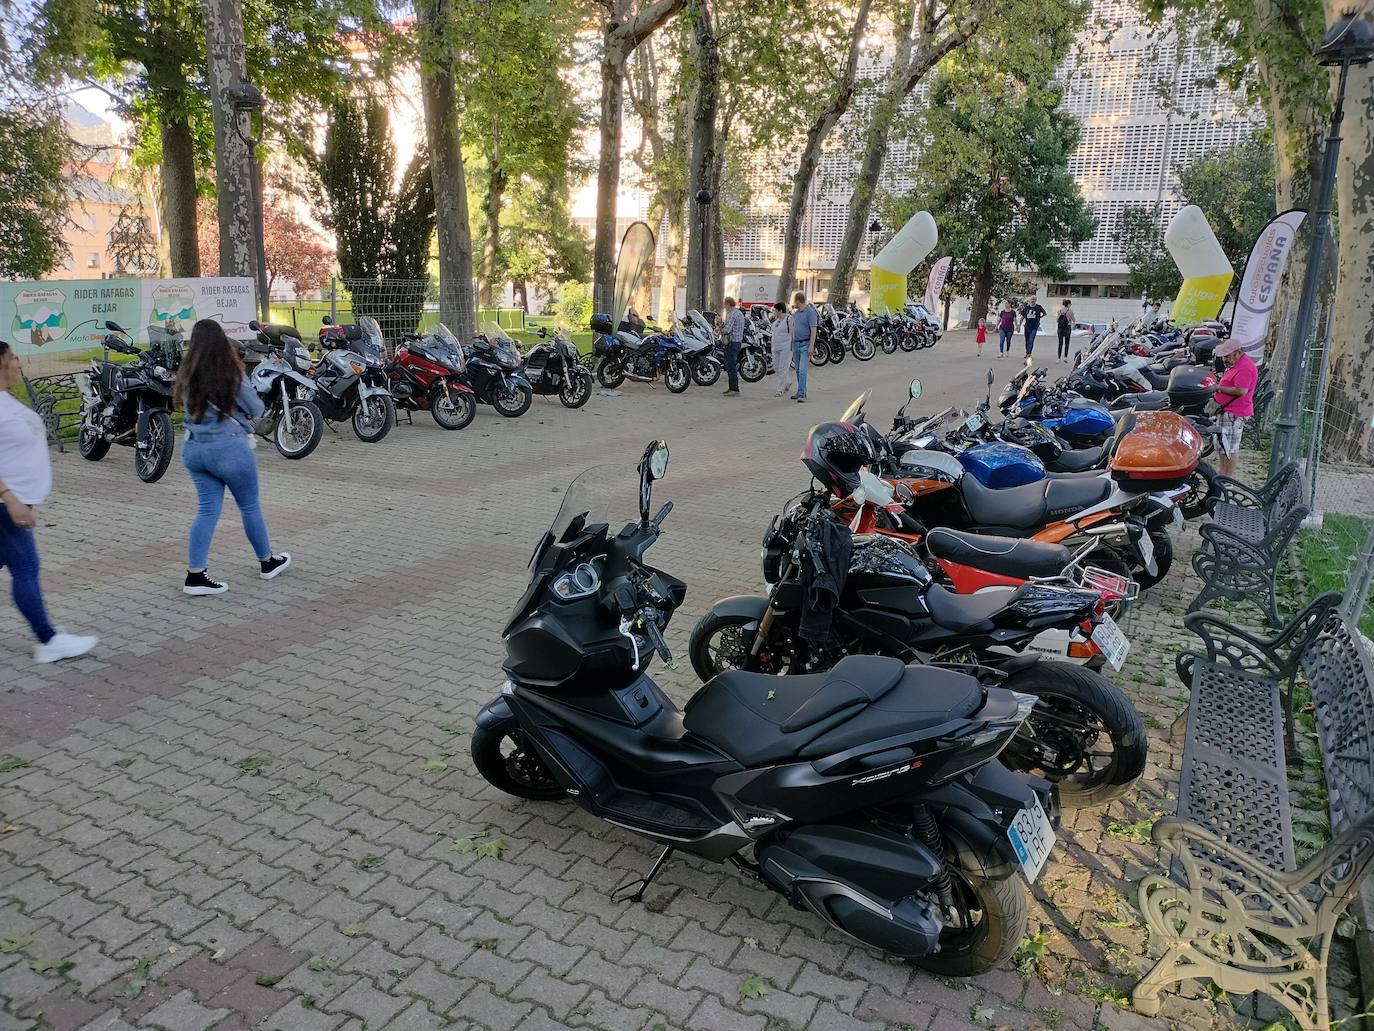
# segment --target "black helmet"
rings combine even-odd
[[[851,423],[839,422],[818,424],[810,430],[802,457],[803,462],[814,477],[838,497],[847,497],[859,487],[859,469],[875,461],[876,455],[872,444],[863,430]]]

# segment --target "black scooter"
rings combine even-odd
[[[530,561],[531,579],[504,632],[506,687],[477,717],[471,744],[475,766],[490,783],[515,796],[534,799],[571,798],[593,815],[662,843],[663,851],[644,878],[618,888],[615,897],[638,901],[674,851],[730,863],[862,943],[947,975],[974,975],[1006,961],[1023,935],[1027,915],[1026,883],[1035,879],[1055,841],[1056,793],[1047,782],[1010,772],[996,760],[1030,713],[1035,700],[952,670],[906,665],[894,658],[850,656],[828,673],[790,677],[732,672],[713,678],[679,711],[645,671],[654,654],[671,659],[661,631],[686,596],[685,584],[643,561],[672,505],[649,517],[652,483],[666,472],[667,446],[655,441],[640,460],[639,516],[616,535],[602,518],[613,482],[595,468],[576,479]]]

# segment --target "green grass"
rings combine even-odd
[[[1364,517],[1326,513],[1320,530],[1303,530],[1299,536],[1299,551],[1308,581],[1308,594],[1313,597],[1328,591],[1344,592],[1372,520]],[[1374,636],[1374,609],[1366,602],[1359,621],[1359,628],[1368,636]]]

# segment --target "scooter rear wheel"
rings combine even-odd
[[[1025,884],[1018,867],[996,851],[976,849],[960,836],[942,828],[947,846],[944,858],[958,907],[970,919],[967,927],[945,927],[940,934],[940,951],[912,961],[919,967],[942,975],[964,977],[980,974],[1006,963],[1024,936],[1027,922],[1028,905]]]
[[[470,751],[475,766],[484,779],[502,791],[517,797],[533,800],[554,800],[566,797],[566,793],[553,777],[543,761],[528,742],[517,720],[513,716],[489,726],[476,726],[472,733]]]

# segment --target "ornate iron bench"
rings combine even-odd
[[[1253,543],[1262,540],[1283,515],[1304,503],[1305,495],[1300,467],[1294,462],[1285,466],[1260,488],[1252,488],[1232,478],[1219,476],[1216,481],[1217,493],[1211,519],[1220,527]]]
[[[1276,628],[1282,625],[1277,609],[1276,594],[1276,578],[1285,552],[1309,511],[1305,506],[1299,505],[1281,516],[1258,541],[1252,541],[1214,522],[1205,523],[1198,529],[1203,543],[1192,559],[1192,568],[1202,582],[1202,588],[1189,607],[1189,613],[1198,611],[1215,598],[1254,602],[1263,612],[1269,625]]]
[[[1164,953],[1133,991],[1134,1008],[1151,1017],[1159,1012],[1161,989],[1183,980],[1205,977],[1232,993],[1262,992],[1278,1001],[1304,1029],[1329,1027],[1326,969],[1337,920],[1351,902],[1374,854],[1374,669],[1361,641],[1335,608],[1340,596],[1328,593],[1311,604],[1273,640],[1259,639],[1209,614],[1190,615],[1184,622],[1200,636],[1207,654],[1183,653],[1177,660],[1178,671],[1192,690],[1179,794],[1179,816],[1156,821],[1151,837],[1172,860],[1170,876],[1151,875],[1141,884],[1139,900],[1152,940]],[[1285,765],[1284,726],[1291,727],[1292,680],[1300,668],[1309,686],[1327,778],[1333,839],[1299,868],[1296,864]]]
[[[31,408],[40,415],[47,430],[48,442],[57,444],[59,451],[65,452],[64,437],[74,437],[81,420],[80,408],[81,396],[74,372],[56,375],[23,379]],[[72,410],[60,411],[64,407]],[[74,402],[74,406],[64,402]]]

